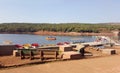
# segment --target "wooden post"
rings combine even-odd
[[[40,50],[40,58],[42,62],[43,60],[43,52],[44,51]]]
[[[22,60],[23,58],[24,60],[25,56],[22,50],[20,50],[20,56]]]
[[[30,59],[31,61],[34,57],[34,55],[31,49],[30,52]]]
[[[55,58],[57,61],[57,51],[55,51]]]

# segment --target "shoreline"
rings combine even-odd
[[[59,32],[45,31],[39,31],[35,32],[0,32],[0,34],[29,34],[40,35],[44,35],[57,36],[112,36],[116,34],[112,33],[85,33],[71,32]]]
[[[71,32],[58,32],[44,31],[37,31],[39,32],[35,32],[32,34],[39,35],[49,35],[53,36],[51,35],[58,36],[113,36],[115,34],[113,33],[85,33]]]

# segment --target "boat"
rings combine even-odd
[[[46,40],[56,40],[56,37],[46,37]]]

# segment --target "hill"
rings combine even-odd
[[[60,32],[71,32],[86,33],[100,33],[104,32],[108,33],[114,30],[120,30],[120,26],[119,23],[100,23],[96,24],[84,23],[61,23],[57,24],[43,23],[1,23],[0,26],[0,32],[2,33],[6,32],[9,33],[13,33],[17,32],[22,33],[27,32],[25,33],[30,32],[45,31]]]

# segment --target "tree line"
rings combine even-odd
[[[78,23],[62,23],[56,24],[42,23],[1,23],[0,26],[0,32],[32,32],[43,31],[47,31],[62,32],[84,32],[82,33],[87,32],[92,33],[92,32],[96,33],[105,32],[109,32],[113,30],[120,30],[120,25],[116,25],[104,24],[92,24]]]

